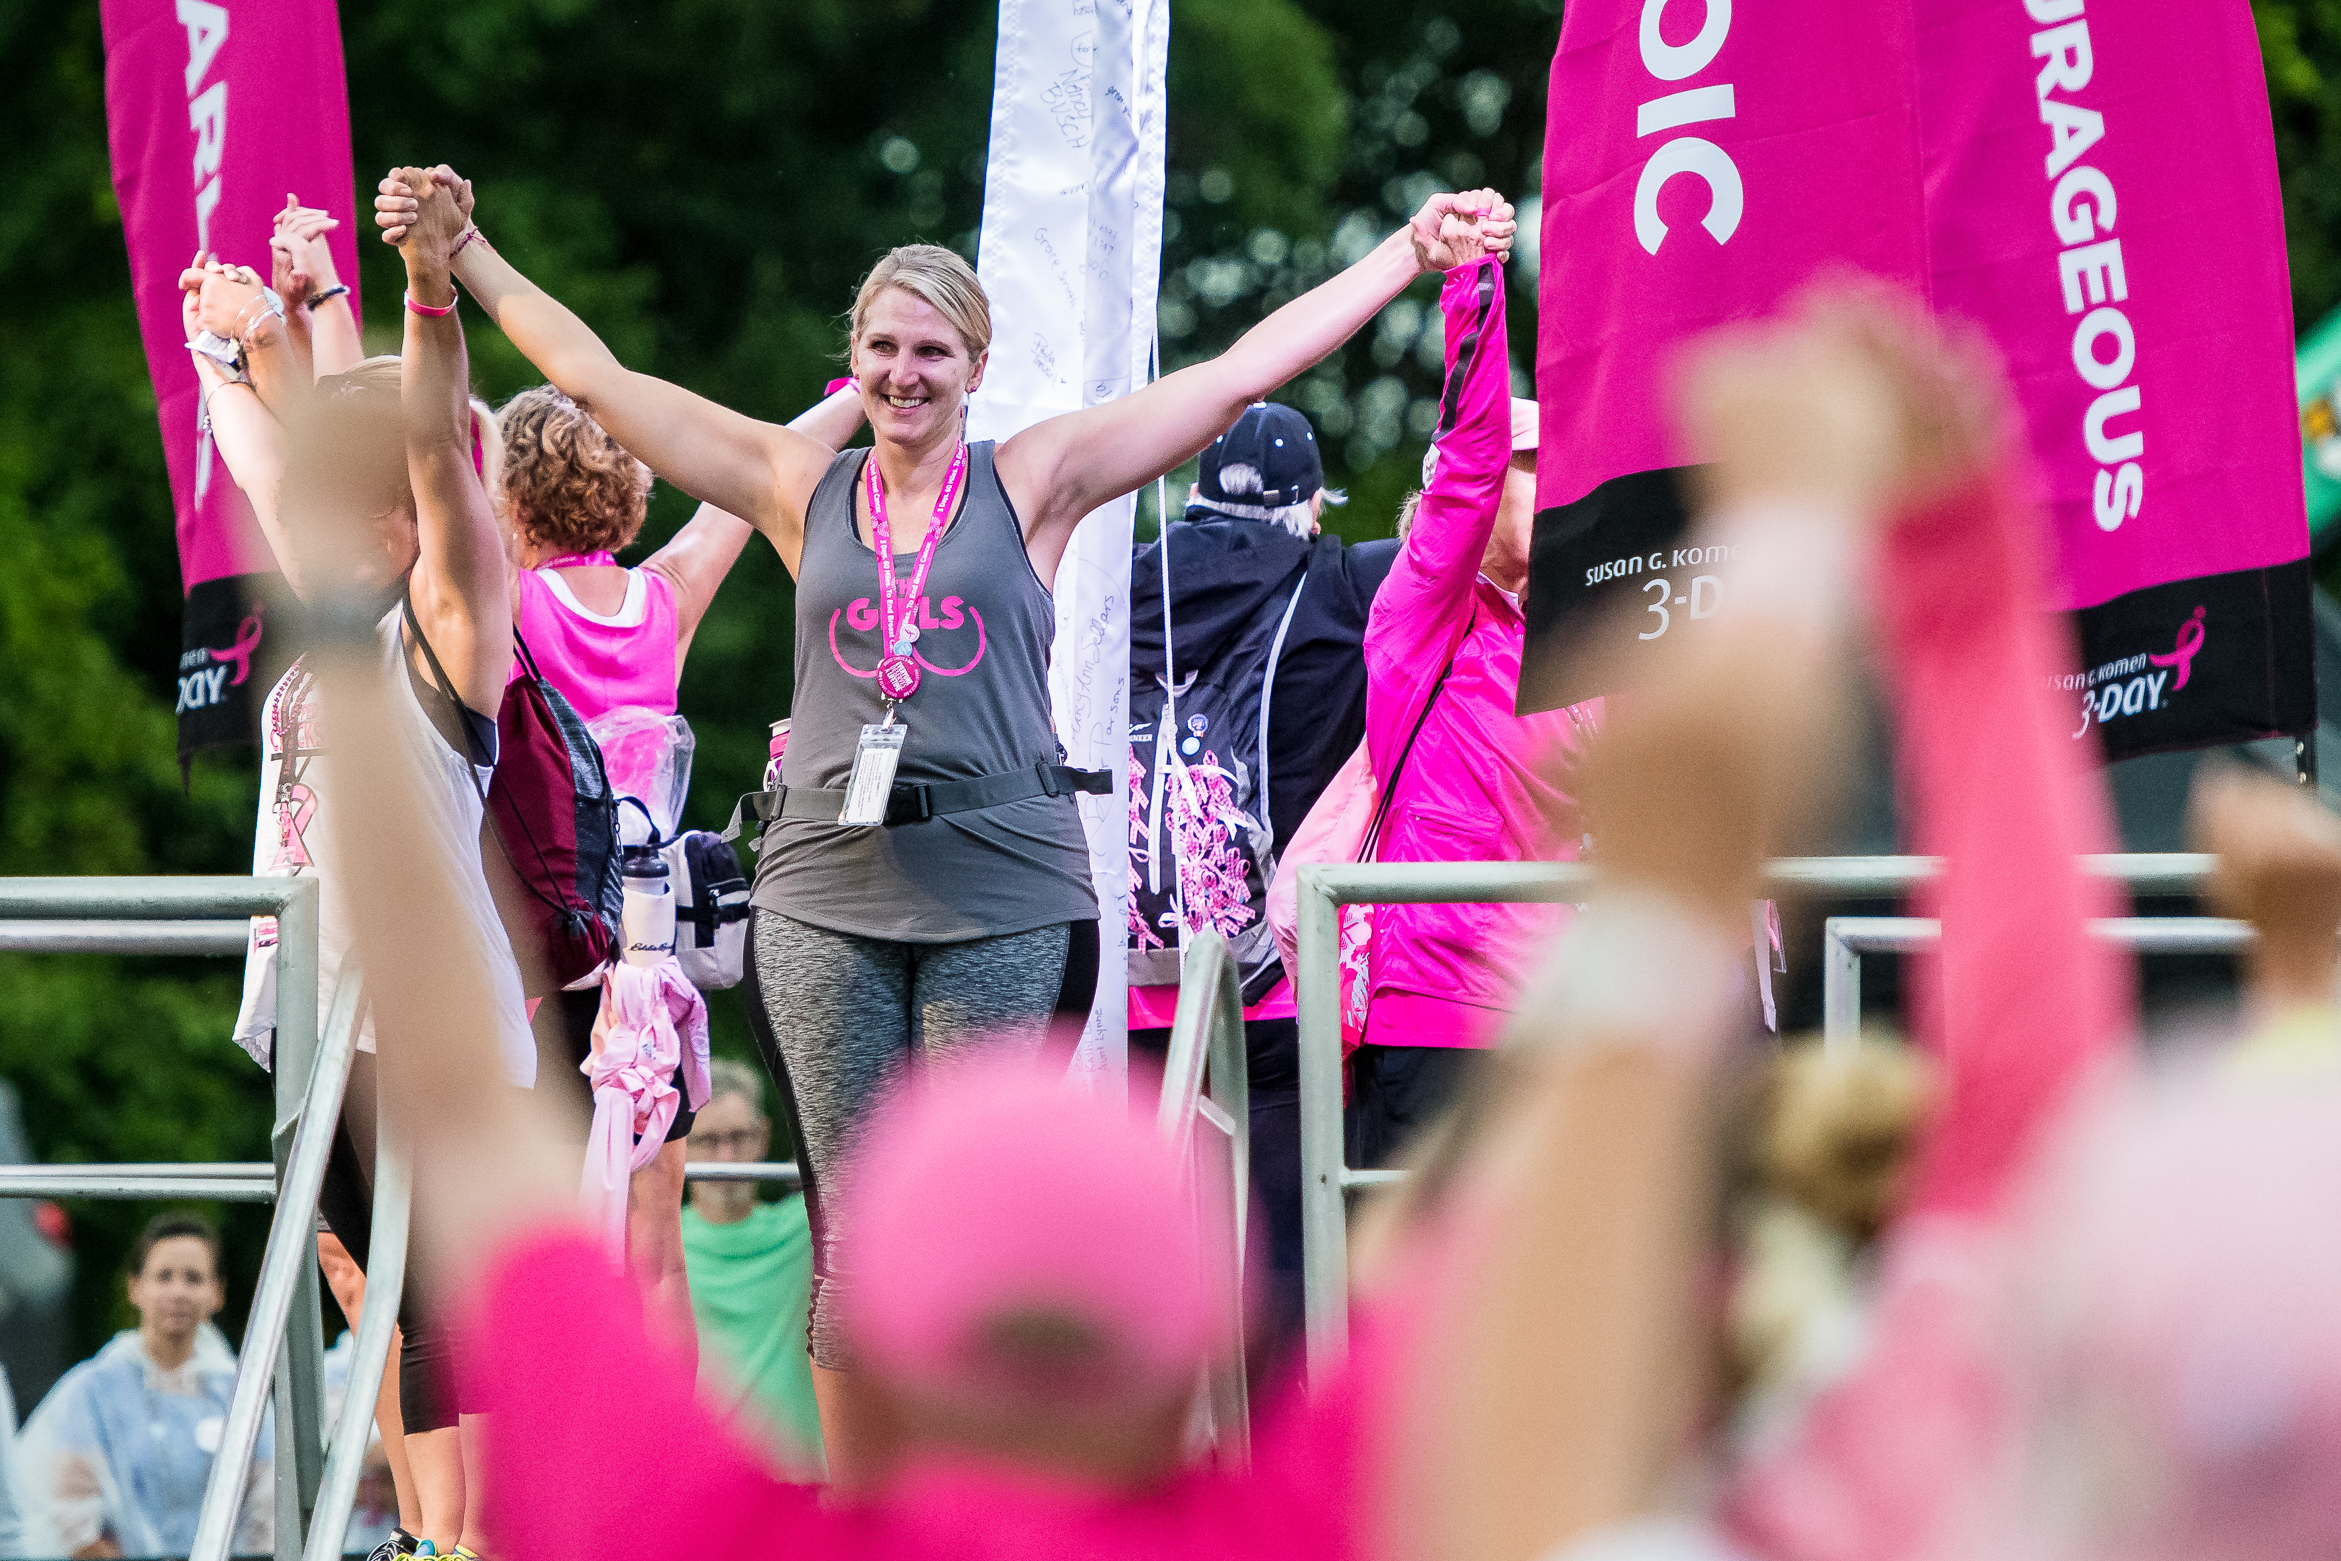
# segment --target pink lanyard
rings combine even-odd
[[[919,547],[909,581],[898,590],[884,490],[875,451],[864,461],[865,485],[879,575],[881,624],[886,650],[878,665],[878,686],[890,703],[898,703],[915,693],[922,675],[910,651],[920,632],[915,621],[917,606],[924,593],[933,558],[965,475],[967,447],[963,441],[955,445],[954,455],[941,484],[930,525]]]

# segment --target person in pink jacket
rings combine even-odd
[[[1448,272],[1442,289],[1447,364],[1442,423],[1396,564],[1376,597],[1365,635],[1368,749],[1385,800],[1371,859],[1385,861],[1574,860],[1580,833],[1567,783],[1571,757],[1598,723],[1600,701],[1527,717],[1514,715],[1525,637],[1523,613],[1534,510],[1537,422],[1534,403],[1511,400],[1502,267],[1487,261]],[[1426,904],[1377,907],[1369,963],[1370,1003],[1364,1040],[1353,1061],[1352,1164],[1383,1164],[1401,1139],[1446,1102],[1461,1064],[1492,1041],[1513,1000],[1516,971],[1565,912],[1534,905]]]

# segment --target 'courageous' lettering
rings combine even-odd
[[[2083,415],[2082,436],[2089,455],[2100,467],[2093,480],[2092,513],[2098,528],[2111,533],[2140,512],[2144,496],[2142,392],[2133,382],[2139,350],[2129,318],[2119,306],[2129,298],[2129,283],[2120,240],[2111,236],[2119,203],[2113,183],[2098,167],[2078,161],[2105,137],[2103,113],[2070,99],[2093,83],[2095,60],[2082,0],[2022,0],[2027,15],[2043,28],[2029,37],[2040,122],[2050,131],[2043,167],[2052,184],[2048,215],[2059,245],[2056,282],[2066,315],[2079,317],[2070,343],[2074,373],[2095,393]]]

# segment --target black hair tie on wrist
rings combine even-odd
[[[351,290],[348,285],[342,284],[321,290],[311,295],[305,302],[304,307],[313,310],[323,303],[337,297],[348,295]]]

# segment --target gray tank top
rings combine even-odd
[[[940,942],[1008,934],[1098,915],[1084,834],[1072,796],[1061,794],[882,827],[851,827],[819,820],[775,819],[764,833],[752,904],[830,930],[897,941]],[[964,502],[936,549],[918,616],[922,683],[896,716],[908,728],[897,783],[958,782],[1058,761],[1046,675],[1055,622],[1052,599],[1031,568],[1019,522],[993,467],[993,442],[971,444]],[[787,787],[843,788],[850,773],[861,726],[882,720],[885,706],[874,677],[881,650],[876,556],[858,535],[852,500],[868,451],[841,451],[817,487],[809,507],[797,585],[794,710],[783,776]],[[897,578],[907,583],[909,554],[897,563]],[[898,542],[924,533],[898,524]]]

